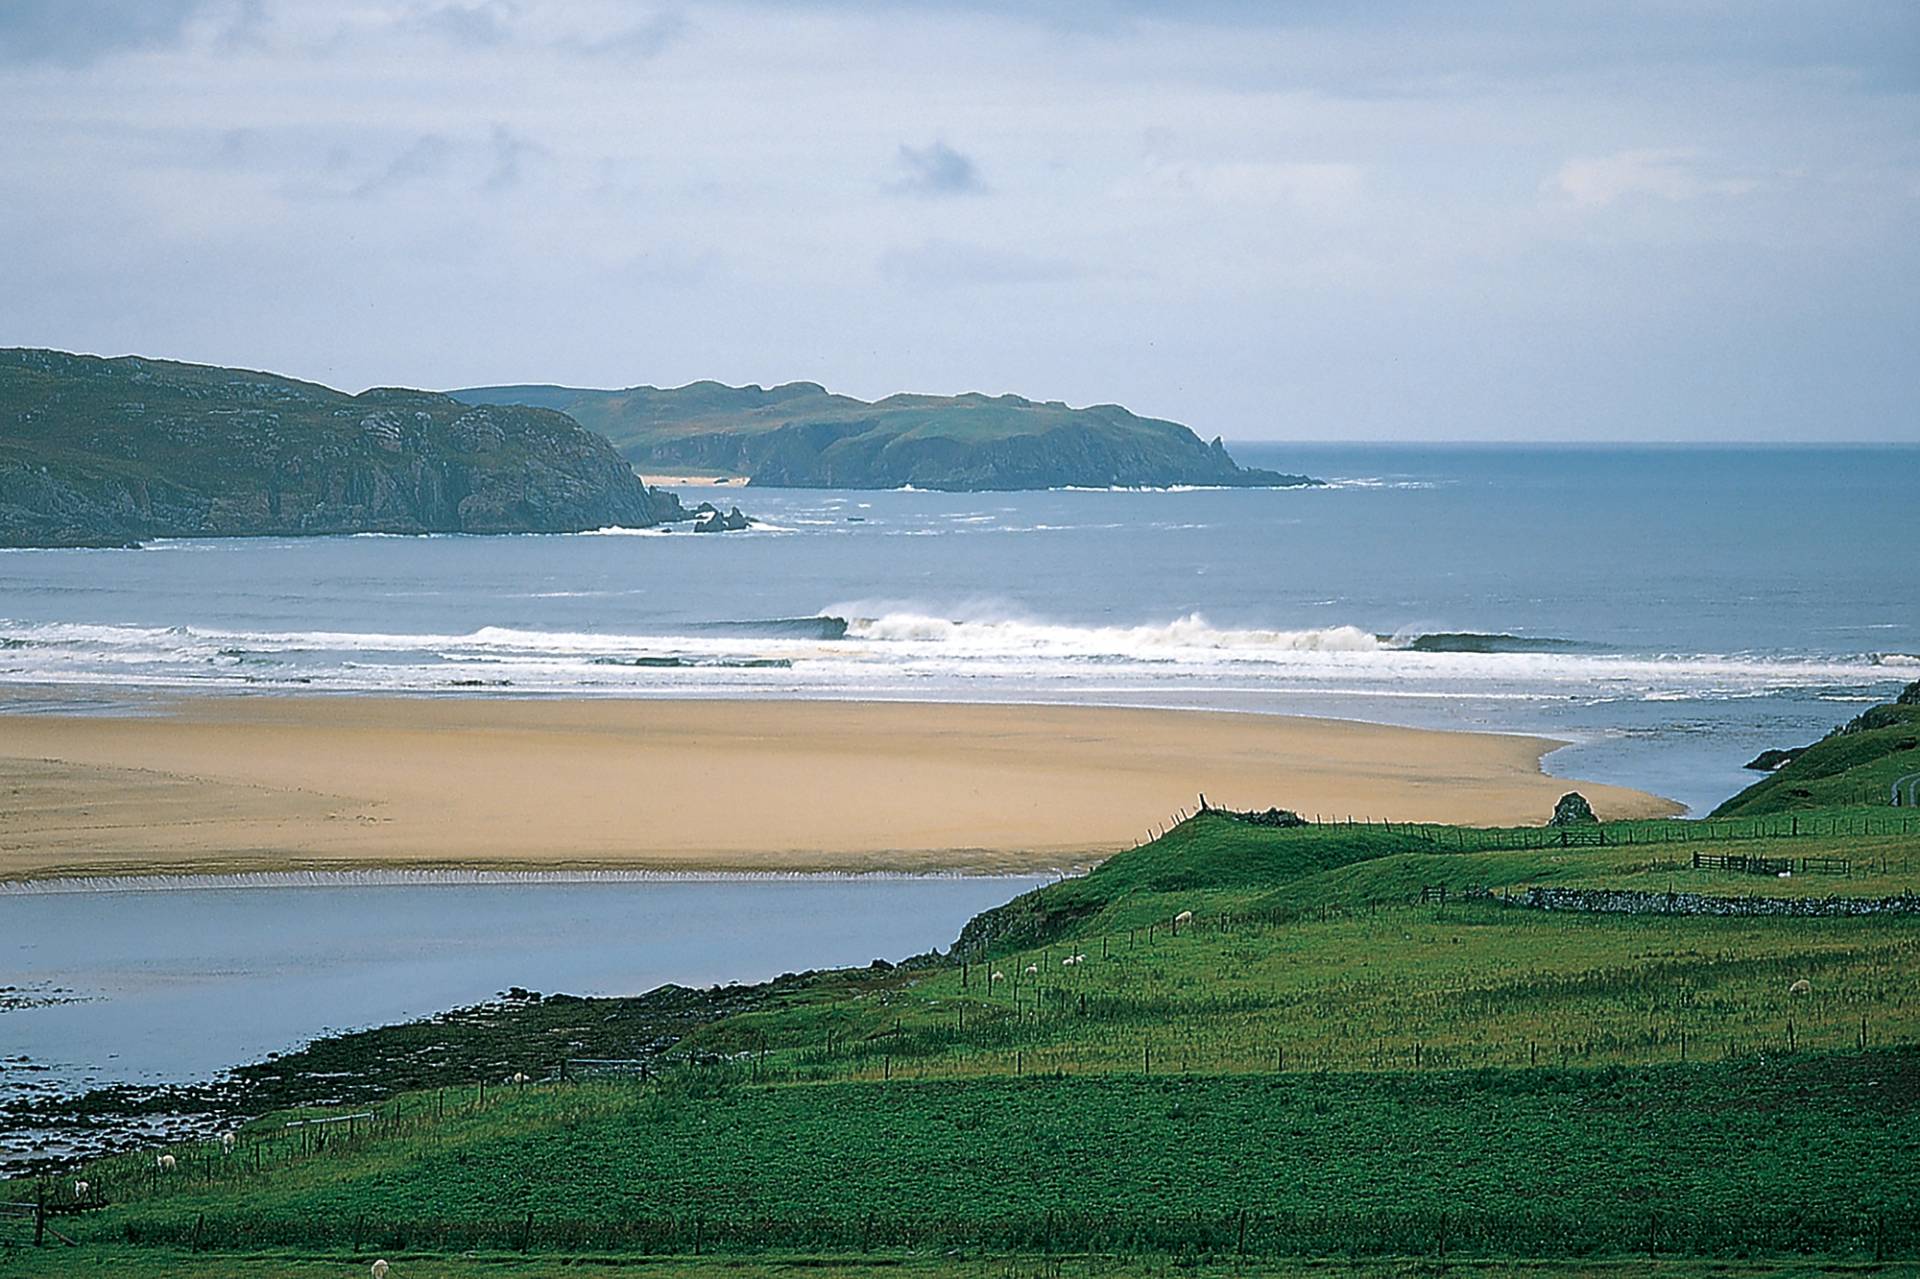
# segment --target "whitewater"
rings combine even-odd
[[[1911,520],[1912,449],[1451,449],[1242,446],[1250,464],[1309,471],[1335,482],[1319,490],[987,494],[747,490],[736,497],[765,527],[715,538],[675,534],[167,541],[142,550],[20,551],[0,556],[0,707],[91,706],[98,691],[468,696],[778,697],[1087,702],[1341,716],[1420,725],[1544,733],[1572,741],[1549,766],[1710,806],[1747,780],[1740,766],[1762,748],[1805,741],[1920,674],[1920,609],[1882,563]]]

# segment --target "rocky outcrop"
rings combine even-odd
[[[692,514],[696,521],[691,530],[696,533],[707,533],[744,531],[752,528],[752,521],[736,506],[724,514],[710,503],[702,503]]]
[[[20,349],[0,351],[0,545],[98,545],[162,536],[244,536],[393,532],[572,532],[612,526],[645,527],[688,517],[673,494],[647,488],[607,442],[557,411],[513,406],[473,406],[430,392],[381,388],[356,395],[266,374],[135,358],[110,359]]]
[[[1756,771],[1773,772],[1786,765],[1803,752],[1805,748],[1792,749],[1766,749],[1742,767]]]

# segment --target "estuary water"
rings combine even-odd
[[[758,532],[716,536],[622,530],[568,536],[181,540],[129,551],[23,551],[0,554],[0,682],[79,688],[403,692],[461,695],[772,696],[1070,701],[1318,714],[1429,726],[1541,732],[1575,743],[1548,760],[1553,771],[1642,787],[1705,811],[1751,779],[1739,766],[1764,747],[1802,742],[1920,676],[1920,590],[1900,554],[1920,513],[1920,448],[1557,448],[1244,445],[1240,460],[1329,479],[1316,490],[964,494],[725,489],[706,494],[764,520]]]
[[[950,944],[970,917],[1047,881],[1038,877],[861,877],[329,884],[145,889],[129,891],[0,891],[0,987],[0,1067],[0,1101],[70,1094],[96,1086],[205,1080],[232,1066],[290,1049],[324,1033],[392,1023],[486,1001],[514,986],[582,995],[635,994],[669,982],[690,986],[765,980],[783,972],[896,960]],[[11,1134],[0,1120],[0,1158]]]

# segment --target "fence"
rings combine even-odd
[[[1657,819],[1583,823],[1565,826],[1488,828],[1385,820],[1364,817],[1311,815],[1296,830],[1364,829],[1413,840],[1433,850],[1478,852],[1589,846],[1612,847],[1848,836],[1866,837],[1920,833],[1920,817],[1907,812],[1793,813],[1717,820]],[[1205,813],[1236,819],[1240,815],[1207,804],[1203,795],[1199,809],[1179,809],[1164,823],[1153,824],[1135,847],[1162,837],[1190,818]],[[1254,829],[1275,829],[1263,823],[1249,823]],[[1920,791],[1920,774],[1916,774],[1911,780]]]
[[[346,1248],[401,1252],[604,1252],[662,1256],[797,1250],[846,1253],[967,1249],[1000,1254],[1162,1254],[1217,1257],[1436,1256],[1452,1251],[1474,1256],[1578,1257],[1606,1253],[1709,1255],[1796,1253],[1888,1260],[1920,1253],[1920,1215],[1907,1206],[1877,1213],[1810,1203],[1785,1213],[1766,1203],[1736,1208],[1606,1208],[1584,1203],[1547,1203],[1535,1209],[1495,1212],[1465,1206],[1385,1209],[1244,1207],[1176,1214],[1052,1209],[967,1217],[930,1213],[866,1211],[827,1216],[681,1216],[582,1219],[523,1212],[488,1218],[394,1219],[361,1217],[153,1216],[126,1222],[126,1242],[217,1251],[280,1248]]]

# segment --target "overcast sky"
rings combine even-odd
[[[813,380],[855,395],[976,390],[1126,405],[1234,439],[1920,440],[1920,4],[1892,3],[1119,3],[634,4],[600,0],[2,0],[0,31],[0,342],[262,367],[347,388],[545,381],[592,385]]]

